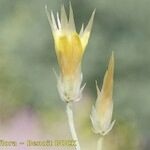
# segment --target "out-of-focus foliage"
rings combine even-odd
[[[113,149],[138,150],[138,142],[147,143],[147,146],[141,146],[143,150],[148,150],[150,146],[148,141],[150,136],[150,96],[149,92],[150,86],[150,34],[150,8],[150,0],[71,0],[74,12],[77,29],[81,28],[81,23],[88,20],[94,8],[96,8],[96,14],[91,38],[87,47],[82,66],[83,68],[84,80],[87,84],[86,88],[84,92],[85,97],[89,97],[87,101],[85,100],[78,103],[76,109],[77,129],[82,131],[78,132],[82,134],[81,141],[86,145],[84,138],[88,141],[93,140],[94,145],[97,138],[92,134],[89,116],[91,106],[94,102],[96,97],[95,80],[101,85],[102,81],[112,49],[114,51],[116,63],[115,72],[114,101],[114,116],[117,122],[113,132],[110,136],[110,141],[118,146]],[[0,0],[0,120],[6,122],[23,108],[30,107],[41,119],[43,127],[47,129],[55,137],[54,129],[56,124],[60,126],[65,122],[65,127],[66,131],[62,135],[68,132],[63,102],[60,99],[57,92],[55,76],[53,72],[53,68],[58,69],[52,36],[44,8],[46,3],[49,10],[58,11],[63,2],[67,7],[69,3],[67,0],[11,0]],[[87,112],[80,110],[87,105]],[[61,137],[59,128],[55,133]],[[87,113],[83,118],[78,116],[83,113]]]

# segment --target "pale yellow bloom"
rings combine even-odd
[[[113,92],[113,84],[114,66],[114,57],[113,52],[109,62],[108,68],[105,74],[101,91],[99,89],[97,84],[96,82],[97,94],[98,95],[97,98],[96,103],[92,110],[91,118],[95,132],[104,135],[108,133],[112,128],[114,124],[114,122],[111,123],[112,118],[113,106],[112,94]]]
[[[95,11],[93,12],[88,24],[87,25],[85,30],[83,24],[79,34],[76,31],[76,29],[73,15],[73,11],[70,2],[70,6],[69,17],[68,19],[63,5],[61,8],[61,14],[57,13],[56,20],[52,11],[50,16],[46,6],[46,11],[48,18],[52,30],[53,38],[54,36],[55,49],[60,69],[60,76],[58,80],[58,86],[59,92],[63,100],[68,101],[66,102],[77,100],[80,98],[81,94],[81,90],[80,88],[82,80],[81,66],[81,62],[84,51],[87,45],[89,39],[94,17]]]

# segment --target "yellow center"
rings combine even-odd
[[[61,69],[63,75],[73,75],[77,70],[80,64],[83,52],[83,50],[79,35],[76,33],[71,34],[73,35],[67,36],[69,35],[64,35],[57,38],[57,41],[55,38],[55,43],[57,56],[59,65]]]

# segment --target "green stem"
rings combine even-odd
[[[66,109],[68,120],[69,125],[71,134],[74,141],[75,139],[76,143],[76,150],[80,150],[79,140],[78,139],[75,128],[74,123],[73,114],[72,107],[72,103],[67,103]]]
[[[102,136],[98,139],[97,144],[97,150],[102,150],[103,140],[103,136]]]

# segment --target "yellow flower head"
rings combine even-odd
[[[60,16],[58,12],[56,18],[55,18],[53,13],[51,10],[51,16],[49,13],[46,6],[46,12],[52,31],[52,32],[54,39],[56,53],[60,69],[60,77],[58,77],[58,89],[61,97],[64,101],[68,102],[78,100],[80,99],[82,90],[84,88],[80,88],[82,81],[81,62],[83,54],[89,39],[92,26],[94,17],[95,11],[93,12],[88,24],[87,25],[85,30],[83,24],[82,26],[79,35],[76,31],[76,29],[74,21],[73,11],[70,3],[69,19],[67,16],[63,5],[61,8],[61,11]]]
[[[112,94],[113,92],[113,84],[114,66],[114,57],[113,52],[109,62],[108,68],[106,72],[104,77],[103,84],[101,91],[99,89],[97,84],[96,82],[97,94],[98,94],[96,103],[92,110],[91,118],[95,131],[95,132],[99,133],[103,135],[107,134],[112,128],[115,122],[111,123],[113,108]]]
[[[76,72],[80,65],[81,61],[86,45],[87,45],[91,30],[93,22],[95,11],[93,12],[90,20],[88,24],[84,30],[83,24],[79,35],[76,31],[76,29],[74,21],[73,11],[70,2],[70,6],[69,19],[68,19],[63,5],[61,8],[61,14],[60,16],[58,12],[55,20],[55,18],[53,14],[53,12],[51,12],[51,16],[49,13],[46,7],[46,11],[48,18],[52,31],[54,39],[55,44],[55,48],[59,65],[61,70],[61,73],[66,76],[68,76],[73,74]]]

